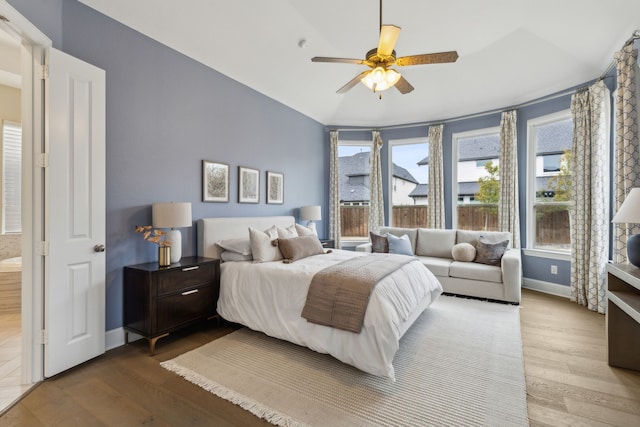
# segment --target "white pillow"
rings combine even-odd
[[[295,224],[295,227],[298,234],[298,236],[311,236],[316,235],[313,231],[313,230],[305,226],[303,226],[299,224]]]
[[[274,225],[272,227],[264,231],[257,230],[249,226],[249,232],[252,254],[255,262],[265,262],[283,260],[282,255],[278,247],[273,245],[272,242],[278,238],[277,229]]]
[[[454,245],[451,252],[452,253],[452,257],[455,261],[466,262],[471,262],[475,260],[476,254],[476,248],[472,244],[468,243],[459,243]]]
[[[277,230],[278,238],[283,239],[295,237],[298,237],[299,235],[294,224],[290,226],[285,228],[277,227]]]
[[[232,252],[243,255],[251,255],[251,244],[249,238],[235,238],[231,239],[228,239],[217,242],[217,245],[224,250]]]
[[[228,251],[223,251],[220,256],[221,260],[225,262],[232,262],[249,261],[253,260],[251,254],[247,255],[244,255],[239,253]]]

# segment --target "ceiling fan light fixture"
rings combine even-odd
[[[400,73],[392,69],[386,69],[381,66],[377,66],[369,73],[361,79],[361,82],[368,88],[374,92],[378,92],[386,90],[395,85],[401,77]]]

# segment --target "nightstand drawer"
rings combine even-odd
[[[195,319],[212,316],[216,314],[217,287],[211,285],[184,290],[183,292],[159,298],[157,304],[157,330],[160,332],[177,327],[184,323],[187,323]]]
[[[190,289],[204,284],[211,283],[215,280],[215,263],[200,264],[202,265],[187,266],[165,272],[157,276],[158,284],[157,289],[158,295],[162,295],[171,293],[186,289]]]

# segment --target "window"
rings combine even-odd
[[[452,211],[454,228],[470,230],[481,230],[494,231],[498,229],[499,155],[500,137],[499,128],[495,127],[475,131],[453,134],[453,164],[452,168],[455,185],[454,184],[452,200],[457,201]]]
[[[371,146],[371,141],[339,141],[338,147],[340,184],[341,240],[346,241],[368,240],[368,228],[370,195],[369,162]]]
[[[536,249],[548,251],[570,251],[570,231],[569,210],[571,206],[571,180],[570,161],[573,132],[573,126],[570,110],[558,113],[537,118],[528,122],[528,192],[527,199],[530,213],[527,217],[527,245],[529,249]]]
[[[428,138],[419,138],[415,139],[396,140],[389,141],[390,152],[389,161],[390,190],[391,216],[390,224],[395,227],[405,227],[410,228],[425,227],[427,223],[427,209],[428,156],[429,152],[428,143]]]
[[[21,190],[22,176],[21,160],[22,152],[22,132],[21,125],[16,123],[4,122],[2,136],[2,234],[17,233],[21,233],[22,229],[21,224],[21,202],[22,188]]]

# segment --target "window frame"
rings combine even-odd
[[[458,205],[458,172],[459,140],[498,134],[500,135],[500,126],[493,126],[495,127],[490,127],[455,133],[452,134],[452,175],[451,204],[452,228],[457,230],[458,224],[458,213],[457,209]]]
[[[427,151],[426,156],[428,153],[429,136],[423,137],[409,138],[390,140],[388,142],[388,160],[387,164],[388,180],[388,195],[389,205],[386,210],[389,212],[388,219],[388,224],[393,224],[393,202],[392,198],[393,192],[393,147],[396,146],[420,144],[427,143]],[[421,158],[416,161],[422,160]]]
[[[537,205],[536,200],[536,180],[537,166],[536,162],[537,158],[536,150],[537,146],[537,129],[542,126],[569,119],[573,120],[570,108],[530,119],[527,122],[527,161],[526,200],[527,213],[526,218],[526,247],[524,251],[526,255],[552,259],[567,260],[571,260],[571,249],[559,249],[541,248],[535,247],[536,223],[536,218],[535,209]],[[546,172],[540,176],[552,176],[557,175],[557,172]],[[564,205],[567,203],[556,203],[559,205]],[[550,204],[555,202],[547,202]]]
[[[372,148],[372,140],[344,140],[338,139],[338,158],[339,156],[339,146],[368,147],[370,152]],[[369,237],[355,238],[351,238],[347,239],[343,238],[342,234],[340,229],[341,243],[343,247],[354,246],[368,241]],[[369,203],[365,204],[361,202],[349,202],[345,203],[345,206],[369,206],[370,201],[369,199]],[[338,166],[338,174],[342,173],[341,172]],[[342,204],[341,203],[338,207],[339,211]],[[337,213],[340,215],[340,212]]]

